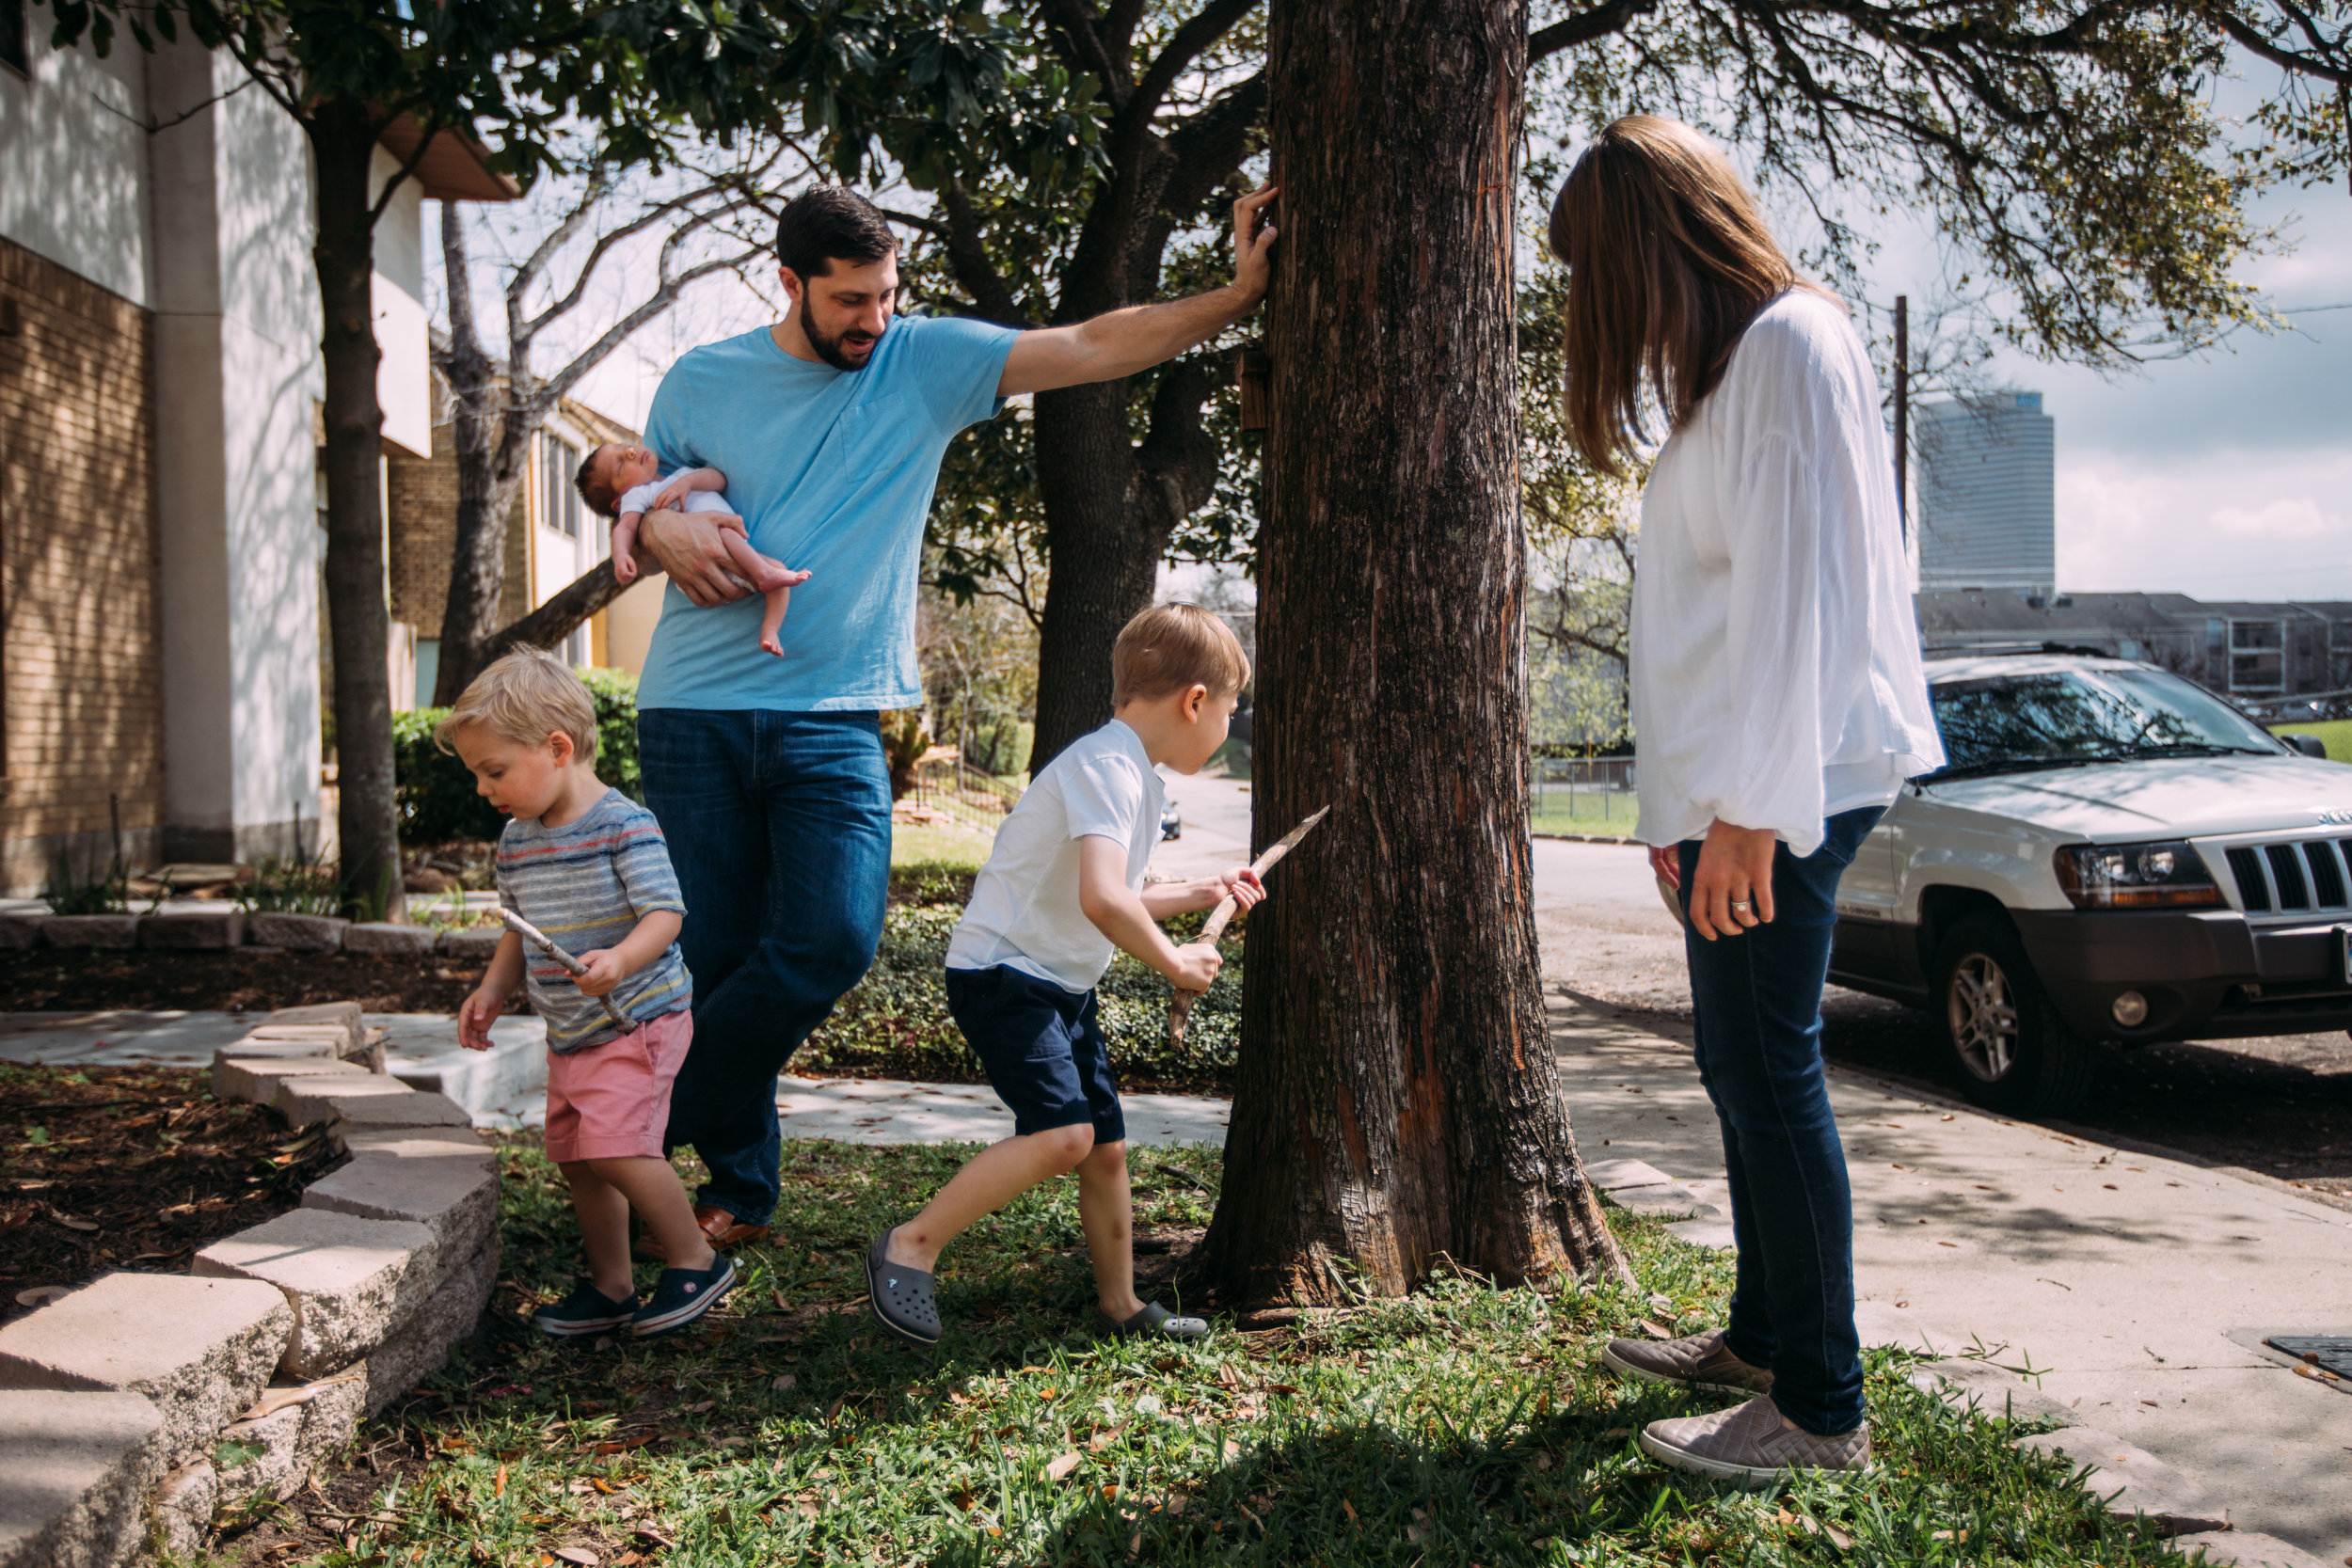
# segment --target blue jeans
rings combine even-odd
[[[1698,1067],[1720,1120],[1738,1255],[1726,1344],[1742,1361],[1773,1371],[1772,1400],[1784,1415],[1810,1433],[1826,1435],[1850,1432],[1864,1419],[1865,1402],[1853,1304],[1851,1206],[1846,1161],[1826,1089],[1820,1055],[1820,1000],[1832,944],[1836,884],[1883,808],[1867,807],[1830,817],[1821,847],[1803,859],[1778,845],[1772,873],[1775,920],[1712,942],[1686,932]],[[1678,847],[1686,913],[1701,844],[1688,840]]]
[[[749,1224],[767,1223],[778,1199],[781,1140],[775,1104],[776,1077],[790,1055],[867,971],[880,939],[886,901],[891,841],[891,794],[876,714],[658,708],[639,715],[641,764],[647,805],[660,821],[687,908],[680,942],[695,988],[693,1043],[674,1087],[664,1148],[692,1145],[710,1173],[695,1203],[724,1209]]]

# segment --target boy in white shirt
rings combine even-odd
[[[660,510],[724,514],[721,535],[737,573],[766,600],[758,642],[764,651],[781,657],[780,628],[788,609],[791,588],[810,578],[810,571],[791,569],[759,553],[749,543],[742,522],[723,495],[726,480],[716,468],[700,467],[660,476],[657,456],[645,446],[605,443],[591,451],[574,478],[577,489],[592,511],[612,519],[610,553],[615,578],[625,585],[633,582],[639,571],[635,551],[638,531],[645,513]]]
[[[870,1310],[886,1328],[917,1343],[935,1344],[941,1334],[932,1272],[942,1247],[971,1225],[1042,1181],[1076,1170],[1081,1220],[1097,1280],[1101,1333],[1186,1338],[1206,1334],[1209,1325],[1135,1296],[1124,1121],[1098,1022],[1095,988],[1119,947],[1188,990],[1206,990],[1222,962],[1213,944],[1174,945],[1155,923],[1179,912],[1210,909],[1230,894],[1246,910],[1263,891],[1247,866],[1193,881],[1143,886],[1165,800],[1154,765],[1195,774],[1222,744],[1249,665],[1237,641],[1218,617],[1186,604],[1146,610],[1123,629],[1113,651],[1115,719],[1056,755],[1004,822],[946,956],[949,1007],[1001,1099],[1015,1114],[1015,1134],[975,1156],[915,1217],[879,1235],[866,1257]]]

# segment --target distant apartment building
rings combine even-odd
[[[47,13],[0,0],[0,891],[34,893],[60,854],[107,861],[118,818],[132,862],[244,860],[289,848],[297,821],[310,837],[323,816],[318,404],[323,388],[309,148],[295,123],[244,82],[235,61],[183,38],[150,53],[119,39],[109,55],[49,47]],[[388,204],[376,227],[373,298],[386,454],[430,451],[422,199],[511,200],[516,188],[445,136]],[[397,170],[420,131],[401,121],[375,154],[379,179]]]
[[[2138,659],[2171,671],[2259,709],[2295,697],[2352,690],[2352,601],[2203,601],[2184,594],[2134,593],[2030,595],[2009,590],[1921,591],[1915,605],[1929,656],[2010,652],[2054,644]]]
[[[1919,569],[1922,593],[1972,589],[2014,591],[2027,596],[2048,596],[2056,583],[2055,539],[2054,420],[2043,412],[2038,391],[1924,403],[1915,407]]]

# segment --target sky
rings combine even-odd
[[[2352,196],[2340,186],[2271,194],[2260,210],[2272,222],[2293,218],[2299,243],[2294,254],[2249,260],[2238,271],[2295,324],[2292,331],[2268,337],[2243,332],[2204,356],[2151,364],[2138,373],[2116,376],[2010,356],[1995,366],[2003,383],[2043,393],[2043,410],[2055,419],[2058,574],[2061,589],[2080,591],[2170,591],[2209,598],[2352,598]]]

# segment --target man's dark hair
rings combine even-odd
[[[828,274],[835,260],[864,266],[897,252],[898,242],[882,213],[856,192],[841,186],[817,186],[803,193],[787,204],[779,216],[775,250],[777,262],[804,279]]]

